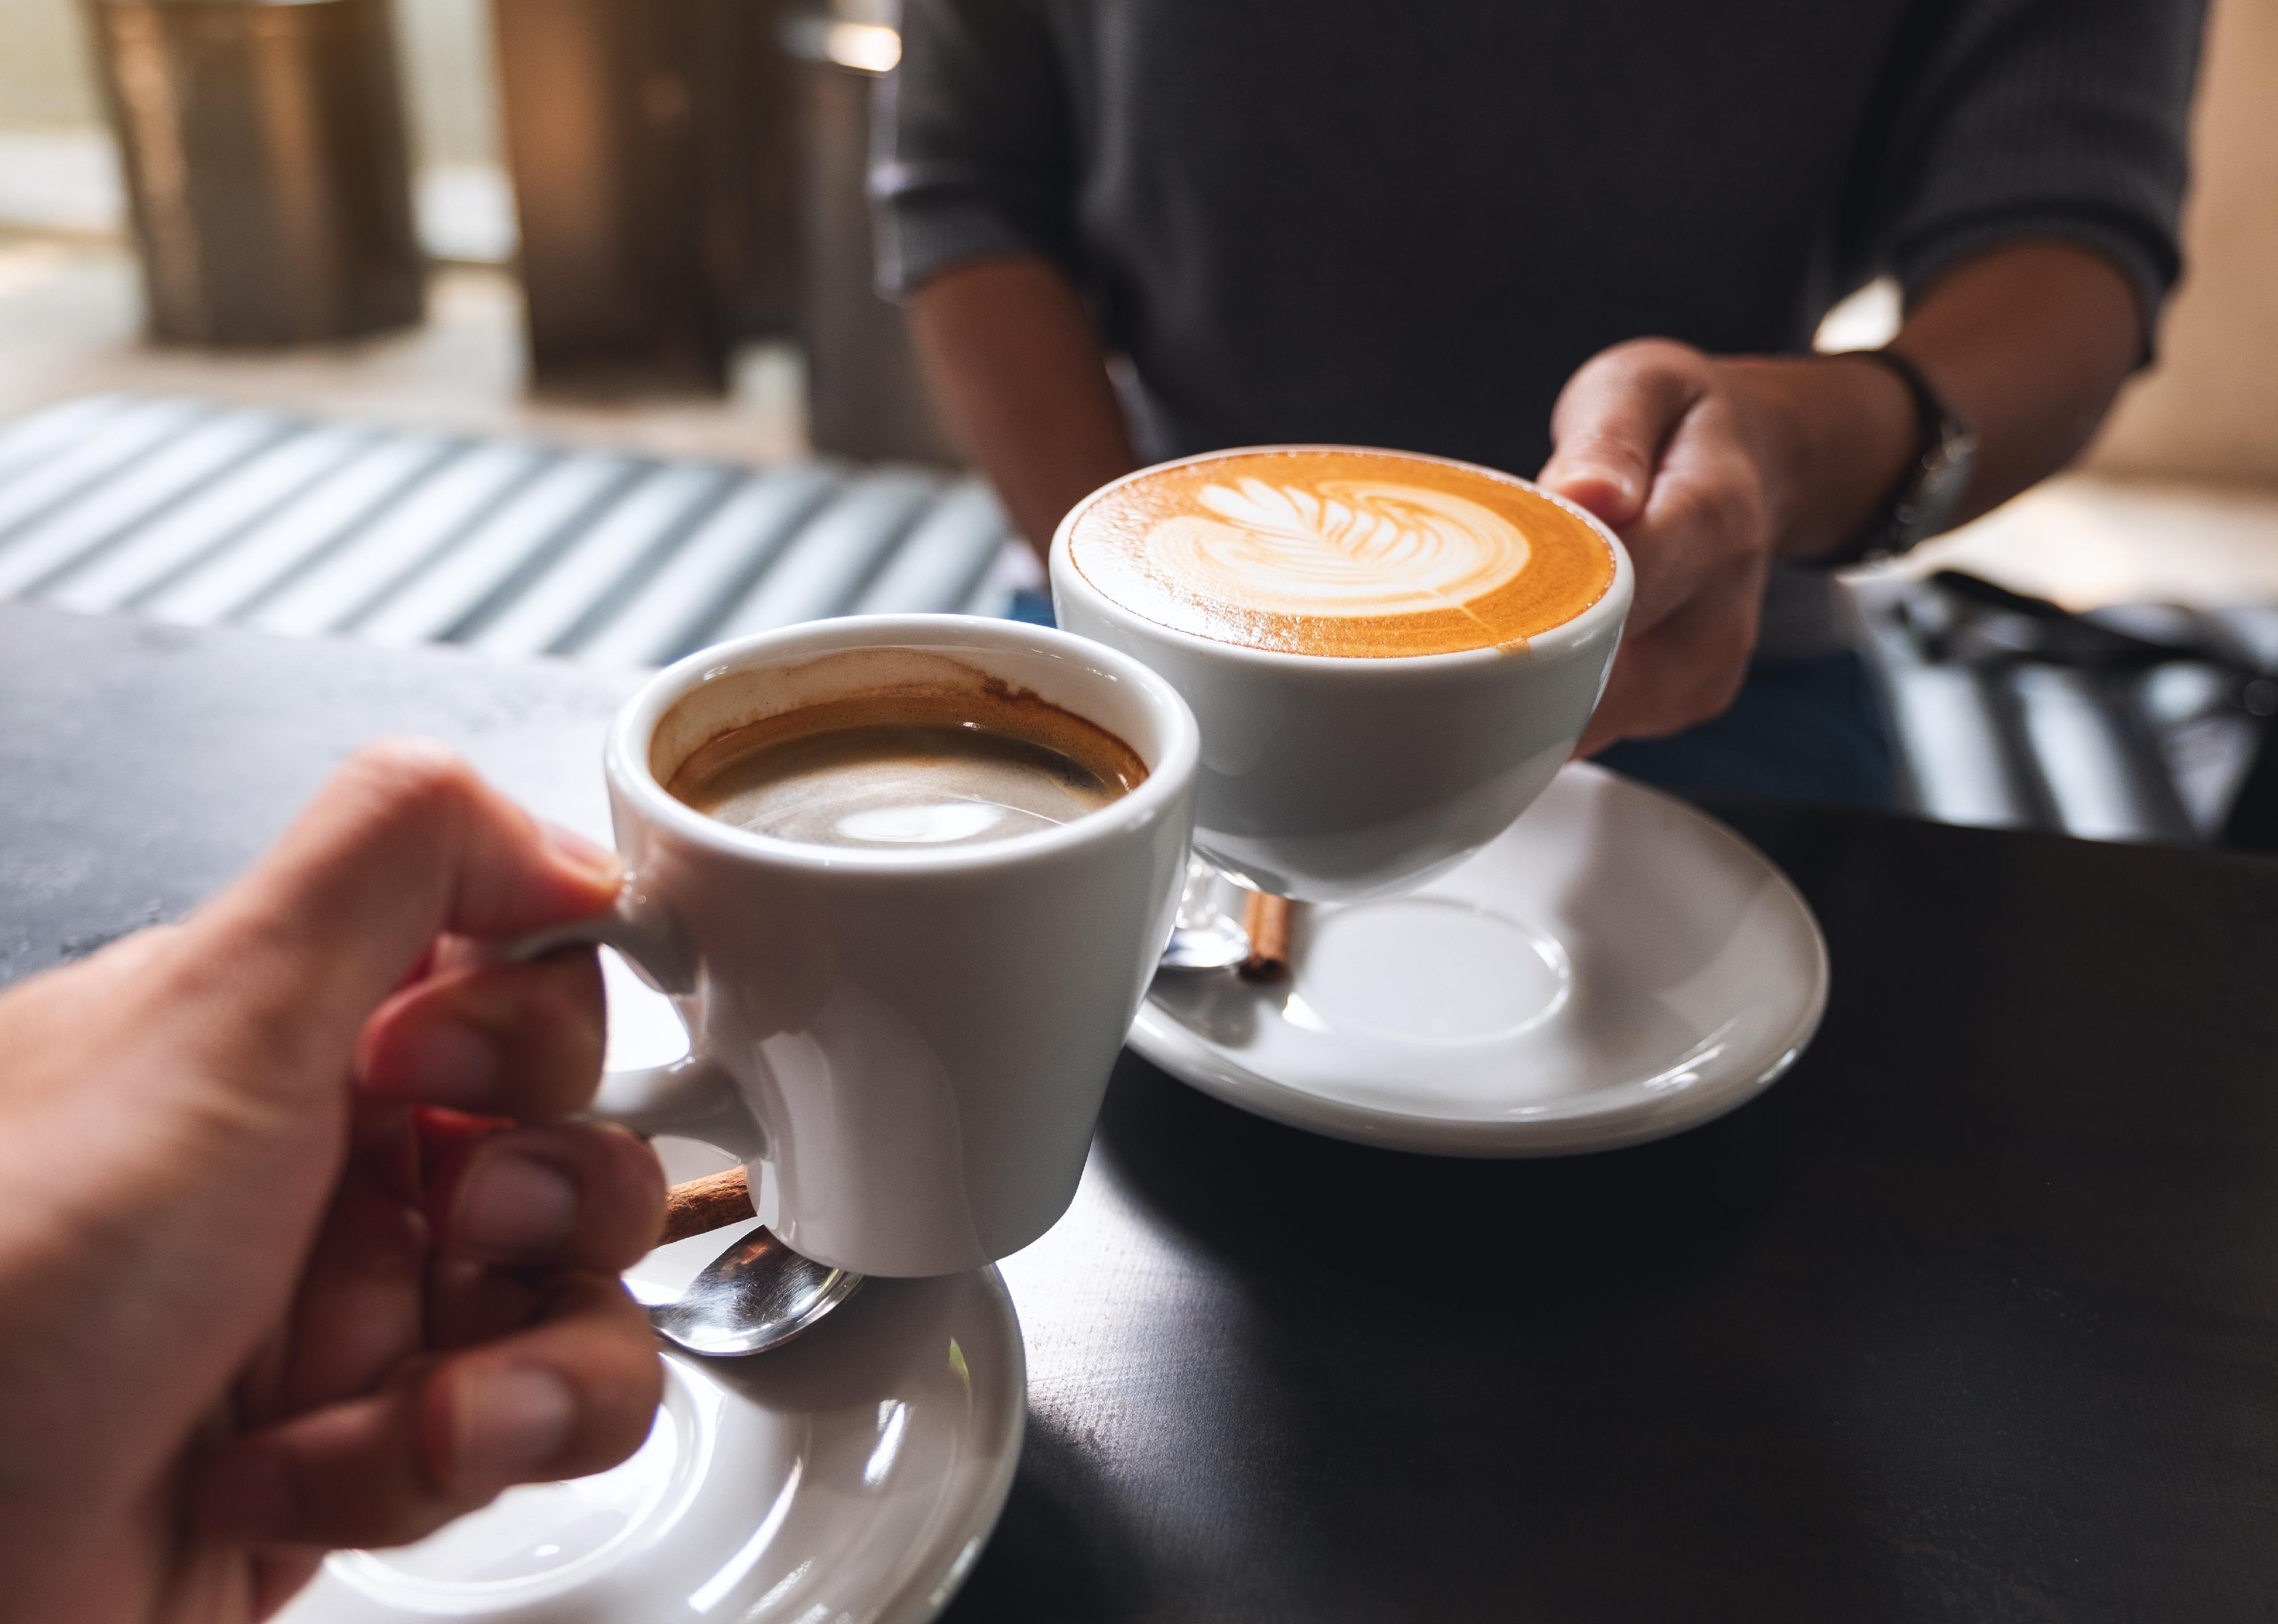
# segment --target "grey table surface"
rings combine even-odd
[[[1059,1227],[1005,1266],[1030,1355],[1028,1441],[1005,1516],[950,1615],[973,1620],[2270,1620],[2278,1600],[2278,862],[1795,809],[1729,807],[1725,815],[1795,878],[1827,930],[1836,978],[1826,1024],[1796,1071],[1753,1104],[1674,1141],[1554,1163],[1458,1163],[1342,1146],[1242,1116],[1126,1056],[1112,1083],[1082,1191]],[[599,736],[628,682],[565,667],[196,631],[0,605],[0,980],[24,976],[197,902],[244,865],[355,743],[392,729],[441,736],[538,811],[600,832]]]
[[[0,982],[41,970],[157,919],[177,917],[236,874],[274,837],[331,770],[363,741],[391,733],[418,733],[449,743],[524,804],[601,839],[608,833],[599,767],[605,721],[637,680],[550,661],[511,664],[451,649],[397,652],[345,642],[306,641],[0,603]]]

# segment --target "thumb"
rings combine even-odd
[[[362,749],[320,790],[266,857],[187,924],[185,947],[228,969],[234,1000],[264,1034],[273,1059],[278,1047],[317,1046],[301,1060],[347,1062],[364,1018],[413,970],[440,932],[499,939],[593,914],[611,904],[623,873],[615,854],[531,818],[443,746],[422,740],[393,740]]]
[[[1555,451],[1538,477],[1538,484],[1584,507],[1617,530],[1636,522],[1643,515],[1663,447],[1708,385],[1704,358],[1683,345],[1649,339],[1624,344],[1601,353],[1576,372],[1563,390],[1551,416]]]

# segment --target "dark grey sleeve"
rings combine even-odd
[[[1895,273],[1910,298],[1960,260],[2003,241],[2029,237],[2066,238],[2103,254],[2128,276],[2141,299],[2148,333],[2179,273],[2178,217],[2187,182],[2189,118],[2204,20],[2204,0],[1938,0],[1918,7],[1912,41],[1915,70],[1898,97],[1868,249],[1877,268]]]
[[[900,65],[890,80],[875,136],[870,189],[878,211],[878,278],[881,293],[898,299],[934,274],[962,261],[1007,253],[1036,252],[1069,263],[1073,242],[1067,90],[1051,34],[1036,6],[1021,0],[905,0]]]

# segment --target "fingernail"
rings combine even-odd
[[[260,1449],[231,1446],[209,1460],[199,1469],[191,1499],[196,1523],[208,1533],[242,1541],[256,1541],[276,1536],[289,1529],[294,1498],[290,1465],[284,1458]]]
[[[553,822],[541,820],[540,829],[548,845],[556,852],[597,876],[613,880],[618,875],[622,865],[615,850],[591,840],[574,830]]]
[[[430,1103],[478,1110],[493,1103],[502,1065],[497,1045],[490,1035],[456,1021],[432,1021],[405,1032],[401,1039],[403,1071],[416,1080],[421,1095]]]
[[[1552,493],[1594,511],[1601,507],[1623,514],[1631,504],[1622,484],[1594,467],[1565,466],[1545,469],[1537,482]]]
[[[578,1193],[572,1180],[558,1167],[531,1156],[503,1148],[479,1154],[459,1190],[453,1216],[453,1241],[477,1250],[523,1255],[558,1244],[570,1233],[576,1216]]]
[[[456,1467],[461,1476],[491,1482],[510,1481],[539,1469],[560,1456],[570,1443],[577,1418],[576,1401],[569,1388],[555,1374],[541,1369],[524,1368],[483,1371],[469,1378],[461,1387],[455,1419]]]
[[[1625,506],[1633,504],[1638,497],[1634,481],[1628,474],[1599,465],[1585,465],[1575,469],[1569,475],[1569,483],[1594,481],[1609,491],[1617,500]]]

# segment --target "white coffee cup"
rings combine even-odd
[[[1192,707],[1203,731],[1195,847],[1209,861],[1253,888],[1306,900],[1338,903],[1410,889],[1459,862],[1505,830],[1547,787],[1579,738],[1608,677],[1632,591],[1632,567],[1618,540],[1592,515],[1524,480],[1446,458],[1424,458],[1528,489],[1584,520],[1612,549],[1614,578],[1596,603],[1521,645],[1389,659],[1288,653],[1212,640],[1147,620],[1100,592],[1071,561],[1070,536],[1083,503],[1061,522],[1049,556],[1051,582],[1059,626],[1132,656],[1166,678]],[[1087,499],[1095,502],[1152,473],[1227,454],[1215,452],[1127,475]],[[1320,446],[1271,446],[1263,451],[1336,450]]]
[[[1191,713],[1168,684],[1128,657],[1048,628],[952,616],[888,616],[819,621],[701,651],[654,676],[621,712],[608,734],[604,765],[617,845],[630,870],[615,913],[521,943],[524,956],[575,940],[608,942],[675,1002],[691,1033],[691,1055],[673,1066],[608,1075],[590,1115],[634,1128],[704,1139],[745,1160],[758,1215],[789,1247],[814,1261],[865,1274],[913,1277],[965,1270],[1010,1254],[1047,1230],[1073,1199],[1109,1072],[1169,934],[1187,860],[1199,738]],[[1114,734],[1139,754],[1149,776],[1131,792],[1065,825],[1000,841],[952,847],[856,848],[793,843],[715,821],[664,789],[679,763],[707,740],[762,715],[913,679],[952,684],[995,679],[1029,691]]]

